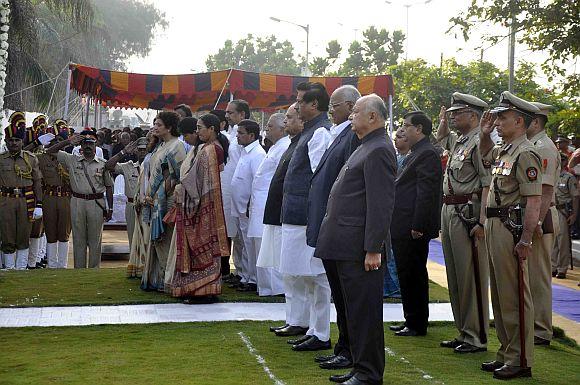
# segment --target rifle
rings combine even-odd
[[[487,338],[485,326],[483,303],[481,288],[481,276],[479,268],[479,263],[478,250],[476,244],[476,240],[472,237],[470,237],[475,283],[476,291],[476,297],[478,310],[479,326],[480,326],[479,333],[480,341],[483,345],[487,343]],[[473,214],[473,205],[471,201],[467,203],[469,215],[469,218],[466,218],[461,211],[458,205],[454,205],[457,215],[466,227],[468,235],[468,237],[472,230],[478,223]]]

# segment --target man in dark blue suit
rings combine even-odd
[[[330,98],[330,106],[329,111],[333,124],[329,131],[330,136],[327,148],[319,162],[311,180],[311,186],[308,199],[307,244],[312,247],[316,247],[319,230],[326,211],[329,193],[342,167],[360,142],[351,128],[351,123],[348,119],[356,102],[360,97],[359,91],[351,85],[346,85],[335,90]],[[316,361],[320,363],[320,367],[324,369],[338,369],[352,366],[352,358],[348,338],[345,309],[343,303],[342,290],[336,267],[336,260],[322,260],[328,279],[337,314],[337,323],[339,331],[339,338],[334,348],[334,354],[316,357]]]
[[[397,336],[414,336],[426,334],[428,321],[428,275],[426,266],[430,240],[439,235],[442,186],[442,169],[439,155],[429,139],[432,129],[432,122],[422,111],[415,111],[405,114],[403,126],[398,130],[407,140],[411,149],[396,179],[395,206],[391,228],[392,246],[396,262],[402,298],[405,323],[399,326],[390,326]]]

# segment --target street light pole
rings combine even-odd
[[[274,17],[270,17],[271,20],[278,22],[282,22],[294,25],[303,29],[306,33],[306,58],[305,56],[306,61],[305,66],[303,70],[303,75],[307,76],[311,74],[310,73],[308,66],[309,62],[309,36],[310,28],[309,24],[303,25],[292,22]]]

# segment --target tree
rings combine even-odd
[[[9,52],[9,78],[11,82],[7,94],[16,92],[30,85],[47,82],[29,92],[16,94],[6,99],[7,107],[14,109],[43,110],[47,107],[54,87],[55,93],[49,114],[60,115],[58,103],[63,97],[66,79],[63,72],[56,87],[52,79],[58,76],[70,61],[86,64],[101,68],[124,70],[126,60],[132,56],[145,56],[150,50],[152,40],[157,28],[165,28],[167,24],[162,13],[151,4],[135,0],[90,0],[70,1],[10,0],[18,4],[18,15],[10,20],[12,33],[12,26],[18,31],[11,36],[22,44],[10,45],[15,48],[14,56]]]
[[[310,70],[314,76],[323,76],[327,72],[328,68],[336,62],[339,57],[342,50],[341,46],[337,40],[333,40],[328,43],[326,50],[327,56],[325,57],[315,57],[309,65]]]
[[[289,41],[278,42],[274,34],[265,38],[255,37],[249,33],[247,37],[238,41],[234,44],[232,40],[226,40],[224,47],[220,48],[216,54],[209,55],[206,61],[206,66],[208,71],[213,71],[233,68],[257,72],[263,72],[278,73],[292,75],[296,75],[300,73],[301,64],[294,58],[294,48]]]
[[[565,75],[564,65],[577,59],[580,54],[580,2],[567,0],[553,0],[546,4],[538,0],[473,0],[467,9],[458,16],[450,19],[452,26],[450,30],[456,27],[460,29],[465,40],[469,40],[470,32],[481,24],[490,22],[507,27],[515,20],[517,31],[520,37],[520,42],[526,44],[531,50],[547,52],[549,56],[542,65],[543,70],[549,75],[549,81],[552,81],[555,75]],[[562,85],[563,91],[570,97],[577,98],[580,93],[580,84],[578,74],[566,77]],[[489,33],[484,35],[484,39],[493,45],[508,35]]]

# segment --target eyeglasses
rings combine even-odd
[[[345,103],[348,103],[348,101],[342,101],[344,102],[334,103],[330,104],[330,106],[334,109],[335,109],[339,106]]]
[[[402,126],[404,128],[412,127],[416,127],[415,125],[411,124],[404,123]]]

